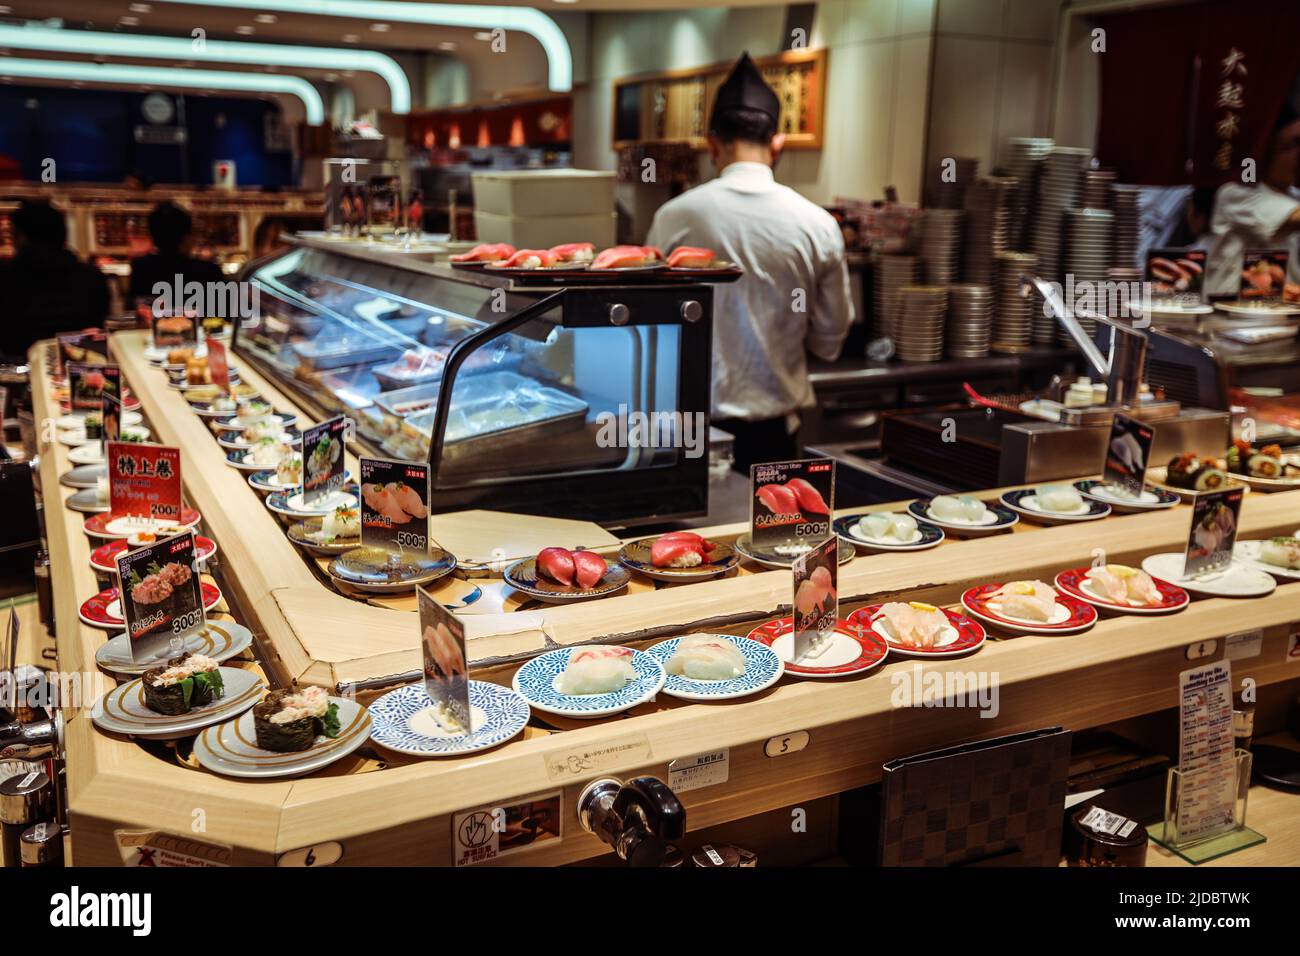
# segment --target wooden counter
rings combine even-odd
[[[998,681],[999,714],[987,720],[972,709],[898,708],[890,701],[896,684],[919,666],[908,660],[889,663],[859,680],[783,681],[763,695],[726,705],[688,705],[664,696],[614,720],[531,725],[522,738],[474,757],[419,762],[376,751],[374,758],[291,781],[240,782],[166,763],[128,741],[100,734],[81,713],[68,722],[70,801],[78,862],[117,864],[113,828],[153,828],[189,835],[200,809],[207,841],[231,846],[236,863],[269,863],[286,851],[336,839],[344,845],[343,863],[450,863],[453,813],[528,795],[563,790],[564,837],[510,860],[531,865],[571,862],[601,854],[605,847],[577,827],[572,810],[583,784],[598,776],[667,775],[669,760],[730,747],[730,777],[724,783],[683,794],[691,831],[801,804],[879,779],[881,761],[951,743],[1057,724],[1080,729],[1172,707],[1188,644],[1243,631],[1263,630],[1262,653],[1234,663],[1234,678],[1251,676],[1260,686],[1300,677],[1300,662],[1286,660],[1289,630],[1300,618],[1300,582],[1257,601],[1199,600],[1174,617],[1107,617],[1078,636],[995,638],[973,657],[924,663],[925,673],[981,673]],[[211,437],[205,423],[143,358],[141,332],[113,335],[113,349],[157,439],[181,447],[187,501],[204,514],[204,532],[218,541],[223,585],[242,622],[254,630],[260,661],[275,678],[325,685],[418,669],[418,628],[412,611],[353,600],[329,590]],[[839,571],[843,610],[900,595],[952,606],[966,587],[988,580],[1051,576],[1064,567],[1087,564],[1099,546],[1113,560],[1135,565],[1150,552],[1181,549],[1190,512],[1184,505],[1161,513],[1113,517],[1081,527],[1034,528],[983,540],[948,541],[930,552],[858,557]],[[627,594],[584,605],[544,608],[530,614],[474,615],[480,634],[470,647],[478,678],[508,683],[517,659],[547,647],[608,639],[636,641],[703,628],[741,633],[790,603],[790,573],[746,568],[734,577],[661,591],[641,581]],[[40,449],[63,670],[94,672],[93,653],[106,634],[78,624],[76,608],[95,588],[80,516],[57,505],[66,494],[57,477],[68,469],[65,449],[53,442]],[[1242,537],[1291,532],[1300,522],[1299,492],[1248,495],[1242,510]],[[599,769],[574,773],[556,769],[569,754],[612,745],[624,752]],[[801,752],[770,758],[763,754],[767,739],[807,730],[811,741]],[[36,374],[33,383],[37,420],[58,416],[48,377]],[[281,409],[303,410],[241,362],[241,374]],[[745,529],[725,525],[705,532],[724,541]],[[33,368],[42,369],[43,347],[36,347]]]

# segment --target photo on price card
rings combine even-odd
[[[1152,250],[1147,254],[1146,269],[1146,281],[1150,284],[1153,296],[1160,299],[1181,298],[1199,301],[1203,286],[1206,257],[1206,250],[1187,248],[1162,248]]]
[[[342,487],[345,474],[343,448],[347,419],[340,416],[302,431],[304,473],[302,477],[305,501],[311,503]]]
[[[1243,257],[1240,294],[1241,299],[1246,300],[1278,301],[1282,299],[1285,284],[1289,253],[1287,249],[1273,249],[1271,250],[1247,250]]]
[[[1103,480],[1105,484],[1126,489],[1134,495],[1141,491],[1148,464],[1154,433],[1151,427],[1122,414],[1116,414],[1113,421],[1103,471]]]
[[[69,386],[69,400],[72,411],[84,411],[99,410],[105,383],[105,377],[102,365],[97,364],[93,365],[82,363],[70,363],[67,367]]]
[[[1187,545],[1185,573],[1187,577],[1227,567],[1231,562],[1234,545],[1238,530],[1239,513],[1244,494],[1244,489],[1235,488],[1199,495],[1193,505],[1191,529]]]
[[[830,521],[834,500],[835,461],[827,458],[755,464],[751,466],[751,525],[753,542],[758,545],[809,544],[821,543],[830,533]]]
[[[146,660],[164,655],[173,638],[180,638],[204,626],[201,581],[195,569],[194,536],[191,531],[119,556],[117,563],[120,584],[119,597],[134,660]]]
[[[796,559],[793,564],[793,607],[794,661],[798,662],[818,655],[832,639],[838,618],[838,539],[833,536],[824,543]]]
[[[428,547],[428,501],[429,473],[427,465],[383,459],[361,458],[359,462],[363,545],[396,550],[426,551]]]
[[[422,587],[417,589],[425,687],[430,698],[438,705],[443,716],[449,716],[455,725],[467,732],[471,727],[466,643],[463,624]]]

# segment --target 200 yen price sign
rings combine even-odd
[[[133,663],[165,660],[170,656],[173,638],[181,640],[205,626],[200,579],[195,567],[194,534],[189,532],[122,555],[117,560],[120,602],[129,637]]]
[[[108,442],[107,449],[111,512],[116,515],[128,515],[179,522],[181,515],[181,477],[179,448],[126,442]]]

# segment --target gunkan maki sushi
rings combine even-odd
[[[175,716],[188,713],[196,707],[204,706],[224,694],[224,688],[218,662],[203,655],[193,654],[169,660],[166,666],[149,669],[141,677],[145,704],[151,710],[164,715]]]
[[[278,690],[271,692],[252,709],[257,746],[263,749],[278,752],[295,752],[310,749],[317,736],[336,737],[340,730],[337,704],[331,701],[327,691],[322,687],[310,686],[296,691]]]

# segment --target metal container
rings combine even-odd
[[[34,769],[24,775],[14,776],[0,783],[0,841],[3,851],[3,863],[5,867],[18,867],[21,861],[20,840],[23,830],[35,823],[48,818],[53,814],[55,804],[51,780],[44,772]]]
[[[56,820],[47,820],[35,824],[23,830],[20,836],[20,854],[21,866],[25,868],[61,866],[63,861],[63,833]]]

